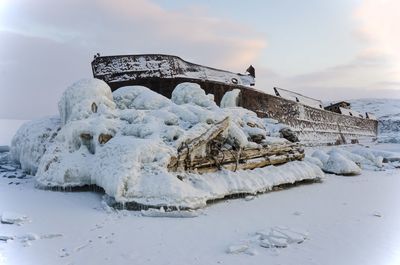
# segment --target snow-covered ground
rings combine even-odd
[[[9,265],[38,264],[224,264],[340,264],[384,265],[400,264],[400,212],[399,203],[400,169],[392,169],[383,171],[362,171],[360,176],[346,177],[327,174],[321,183],[307,184],[250,197],[221,201],[185,217],[193,218],[159,218],[146,216],[160,216],[145,213],[111,209],[104,204],[102,193],[93,191],[65,192],[35,189],[33,178],[16,178],[0,177],[0,213],[17,220],[18,224],[0,224],[0,263]],[[386,144],[373,147],[400,153],[400,145]],[[283,248],[267,248],[270,239],[287,246]],[[1,239],[14,238],[7,241]]]

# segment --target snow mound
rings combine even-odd
[[[324,152],[320,150],[316,150],[316,152],[315,150],[311,156],[314,158],[319,159],[322,163],[323,164],[327,162],[329,158],[329,155],[328,155]]]
[[[117,90],[113,94],[113,98],[116,104],[119,109],[130,109],[151,110],[155,110],[170,105],[170,101],[166,98],[159,94],[145,87],[141,86],[126,86],[128,87],[123,87]]]
[[[332,173],[340,175],[357,175],[361,174],[361,168],[354,162],[348,159],[339,152],[334,150],[330,153],[328,160],[324,163],[323,164],[323,170],[328,173]]]
[[[214,101],[214,95],[210,94],[206,95],[204,90],[198,84],[185,82],[185,83],[178,84],[172,94],[171,100],[176,104],[180,105],[190,103],[203,107],[208,108],[215,108],[216,104]]]
[[[82,79],[71,86],[64,92],[58,104],[62,124],[65,125],[69,121],[83,119],[89,117],[92,113],[96,113],[98,112],[104,115],[111,110],[115,108],[111,91],[108,85],[104,81],[97,79]]]
[[[262,144],[287,143],[287,140],[277,137],[272,137],[267,123],[248,110],[241,108],[219,108],[213,100],[213,95],[206,95],[199,85],[188,83],[179,84],[174,91],[170,100],[144,87],[136,86],[122,88],[112,93],[107,84],[99,80],[91,79],[76,82],[63,93],[59,106],[61,119],[50,118],[25,124],[17,133],[11,147],[14,159],[20,162],[24,170],[36,173],[35,177],[38,187],[72,187],[88,185],[98,185],[118,203],[134,203],[159,207],[164,206],[173,206],[177,208],[197,208],[205,206],[208,201],[238,193],[246,193],[253,194],[270,190],[277,185],[322,177],[323,173],[319,167],[311,163],[296,161],[275,167],[273,166],[246,171],[222,171],[212,174],[177,173],[166,170],[172,157],[176,157],[178,150],[190,140],[195,139],[223,120],[228,120],[228,127],[221,136],[225,139],[224,146],[228,148],[261,148]],[[196,150],[200,154],[206,150]]]

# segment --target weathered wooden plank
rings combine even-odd
[[[195,172],[201,174],[215,172],[219,170],[224,169],[233,171],[240,170],[249,170],[263,167],[271,165],[277,165],[292,161],[304,159],[304,153],[295,153],[293,154],[281,155],[268,157],[264,158],[257,158],[249,160],[244,163],[238,163],[238,164],[231,162],[226,164],[222,164],[220,167],[214,166],[209,166],[189,169],[188,171]]]
[[[183,161],[187,155],[191,152],[195,152],[197,150],[202,147],[210,141],[214,139],[225,130],[227,129],[229,125],[230,119],[228,116],[221,121],[217,123],[207,131],[199,136],[186,142],[183,146],[180,147],[178,151],[178,155]]]
[[[195,157],[191,159],[189,167],[199,167],[216,165],[217,164],[235,162],[238,160],[244,161],[256,158],[287,154],[295,152],[303,153],[304,151],[300,145],[296,144],[288,144],[284,145],[280,144],[278,145],[274,145],[268,146],[258,149],[251,148],[238,151],[234,150],[222,150],[215,156],[209,155],[205,157]],[[169,169],[178,168],[181,164],[186,163],[185,158],[179,157],[173,157],[169,165]]]

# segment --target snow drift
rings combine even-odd
[[[213,100],[213,95],[206,95],[198,84],[184,83],[177,86],[170,100],[142,86],[134,86],[121,88],[113,93],[105,82],[95,79],[85,79],[75,83],[64,92],[59,103],[60,118],[54,117],[31,122],[22,126],[14,137],[12,144],[12,155],[15,160],[20,162],[23,169],[35,175],[38,187],[71,187],[95,184],[103,188],[107,194],[120,203],[134,202],[145,205],[196,208],[206,205],[207,201],[237,193],[252,193],[263,192],[277,185],[322,177],[323,173],[316,164],[305,161],[290,162],[281,166],[271,166],[251,170],[231,172],[223,170],[218,172],[201,175],[183,172],[173,173],[166,170],[171,157],[176,155],[178,148],[188,140],[194,138],[215,124],[227,118],[229,119],[229,128],[225,131],[226,144],[234,144],[239,148],[247,147],[258,148],[260,142],[267,144],[288,142],[277,134],[278,124],[272,120],[258,118],[254,112],[235,106],[236,91],[227,96],[223,108],[218,107]]]

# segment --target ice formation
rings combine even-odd
[[[28,173],[35,175],[39,164],[40,160],[48,148],[53,142],[61,125],[60,119],[57,117],[51,117],[47,118],[43,118],[38,120],[30,121],[22,125],[13,139],[12,142],[11,154],[13,158],[21,164],[21,168]]]
[[[237,107],[238,105],[238,103],[240,91],[239,89],[234,89],[234,90],[226,92],[221,100],[220,106],[223,108],[232,107]]]
[[[196,208],[205,206],[208,201],[231,194],[264,192],[277,185],[322,177],[323,173],[315,164],[304,161],[290,162],[281,166],[270,166],[252,170],[232,172],[223,170],[219,172],[201,175],[185,172],[175,173],[167,171],[167,166],[172,156],[176,156],[178,150],[189,139],[194,139],[211,128],[215,124],[227,118],[229,119],[229,128],[224,132],[227,145],[257,148],[259,144],[284,143],[288,141],[278,137],[274,128],[278,125],[272,121],[260,119],[251,111],[237,107],[220,108],[214,103],[212,95],[206,95],[199,85],[190,83],[183,83],[177,86],[170,100],[142,86],[134,86],[121,88],[113,93],[105,82],[95,79],[77,81],[65,91],[59,103],[60,118],[54,117],[28,123],[22,126],[15,136],[12,143],[12,155],[15,160],[20,162],[23,169],[34,174],[39,187],[69,187],[95,184],[103,188],[107,194],[120,203],[134,202],[145,205]]]
[[[338,151],[334,151],[330,153],[328,160],[324,163],[323,164],[323,169],[325,172],[332,173],[340,175],[357,175],[361,173],[361,168],[354,162],[348,159],[339,152]]]
[[[304,160],[319,166],[324,172],[337,174],[340,175],[357,175],[361,173],[361,169],[370,170],[382,170],[384,167],[383,162],[389,162],[400,161],[400,154],[392,152],[383,151],[360,147],[335,147],[326,152],[322,150],[315,150],[311,156],[306,156]]]

